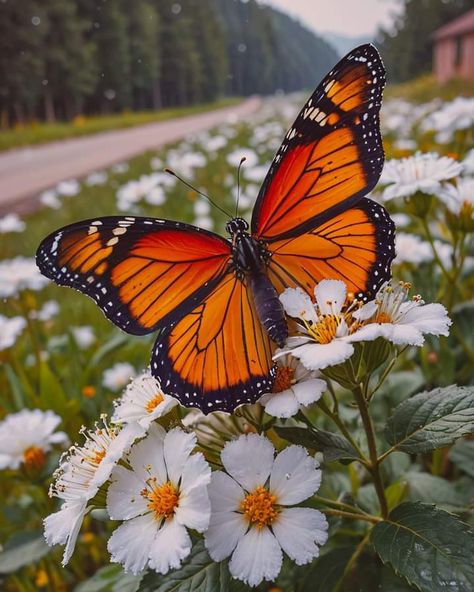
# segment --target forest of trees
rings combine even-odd
[[[433,45],[432,34],[438,28],[461,15],[474,7],[474,0],[401,0],[402,9],[394,24],[388,29],[379,31],[376,42],[384,60],[387,69],[389,82],[403,82],[432,71],[432,49]]]
[[[22,121],[70,119],[79,114],[94,114],[187,105],[210,101],[224,95],[268,94],[280,89],[286,91],[312,87],[337,60],[336,52],[323,40],[286,15],[251,0],[3,0],[0,4],[0,126],[6,127]]]

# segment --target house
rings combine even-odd
[[[433,72],[438,82],[443,83],[454,77],[460,77],[469,80],[474,80],[474,8],[463,15],[441,27],[434,32],[433,37],[434,44],[433,49]]]

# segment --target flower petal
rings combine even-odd
[[[328,526],[327,520],[323,514],[317,510],[309,508],[285,508],[279,515],[277,520],[272,524],[273,531],[280,545],[287,555],[298,565],[306,564],[319,555],[319,547],[327,542],[328,534],[327,532]]]
[[[193,433],[187,433],[179,428],[173,428],[166,436],[164,442],[164,456],[169,480],[176,484],[178,483],[184,468],[186,462],[196,444],[196,435]]]
[[[107,492],[107,510],[112,520],[127,520],[147,512],[147,501],[142,497],[140,493],[146,484],[134,471],[129,470],[119,464],[114,469],[111,476],[111,483]]]
[[[206,485],[201,485],[192,489],[186,494],[180,494],[179,504],[175,512],[175,517],[178,522],[186,527],[194,529],[200,532],[204,532],[208,526],[211,512],[211,507],[208,493]]]
[[[108,542],[107,548],[111,555],[111,562],[120,563],[126,572],[130,572],[136,575],[140,573],[147,565],[151,547],[157,533],[158,525],[153,516],[154,515],[150,513],[145,515],[137,517],[125,522],[114,531]]]
[[[431,303],[414,307],[410,307],[403,315],[403,324],[411,324],[423,333],[429,333],[435,335],[442,335],[447,336],[449,333],[449,327],[452,323],[444,306],[438,303]],[[405,308],[402,304],[400,311],[403,313]]]
[[[155,422],[151,426],[146,437],[132,447],[128,457],[129,462],[138,478],[145,482],[150,476],[156,477],[159,484],[165,483],[168,479],[164,457],[164,441],[166,434],[165,430]]]
[[[341,311],[346,299],[347,289],[346,285],[342,280],[326,279],[319,282],[315,287],[314,291],[320,314],[323,315],[328,315],[339,314]]]
[[[281,568],[283,555],[279,544],[274,536],[267,527],[259,529],[253,527],[240,539],[229,563],[229,569],[232,576],[242,581],[251,586],[256,586],[261,583],[263,579],[271,581],[277,577]]]
[[[301,405],[306,406],[318,401],[322,395],[327,389],[327,383],[321,379],[310,379],[296,384],[292,387],[294,394]]]
[[[211,470],[202,453],[196,453],[189,457],[184,466],[181,477],[180,487],[180,491],[185,494],[189,492],[194,488],[208,485],[211,479]]]
[[[353,347],[348,341],[340,339],[335,339],[329,343],[323,344],[312,343],[300,346],[292,350],[291,354],[300,359],[304,366],[311,370],[317,370],[326,368],[333,365],[341,363],[351,357],[354,351]]]
[[[208,490],[212,509],[212,513],[226,511],[238,510],[245,495],[243,490],[239,484],[227,474],[221,471],[212,471],[211,481]]]
[[[227,443],[221,454],[222,463],[229,474],[248,491],[251,491],[257,487],[263,485],[269,476],[273,464],[274,452],[274,447],[268,439],[262,436],[255,434],[242,435],[236,440]]]
[[[317,321],[317,314],[316,316],[314,305],[309,295],[300,288],[287,288],[279,297],[287,314],[292,317],[296,318],[300,318],[308,321],[315,322]]]
[[[277,498],[279,504],[287,505],[291,505],[299,503],[311,496],[318,490],[321,482],[321,472],[319,469],[319,464],[313,457],[309,456],[305,448],[295,445],[291,445],[278,454],[275,460],[270,477],[270,490]]]
[[[191,550],[192,543],[186,528],[180,524],[174,519],[170,519],[165,521],[162,527],[159,531],[151,547],[149,557],[149,563],[150,567],[161,574],[166,574],[172,568],[176,569],[180,567],[182,560],[188,556]]]
[[[213,512],[211,518],[208,529],[205,533],[205,544],[213,561],[220,561],[231,555],[240,540],[244,535],[248,528],[248,524],[243,515],[236,512]]]
[[[263,396],[259,401],[265,406],[265,412],[269,415],[280,418],[290,418],[298,412],[300,405],[293,391],[293,387],[284,391],[275,394],[270,393]]]
[[[76,542],[86,511],[87,500],[83,499],[69,504],[65,503],[60,510],[46,517],[44,521],[44,534],[47,544],[51,546],[57,544],[66,544],[62,561],[63,567],[67,564],[74,550]]]

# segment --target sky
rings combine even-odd
[[[317,32],[331,32],[355,37],[366,35],[370,37],[375,33],[379,25],[389,25],[391,21],[391,13],[397,12],[397,8],[400,4],[399,0],[263,0],[264,3],[272,5],[296,17],[304,24]]]

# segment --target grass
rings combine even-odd
[[[231,106],[239,103],[242,99],[235,97],[227,97],[214,102],[189,107],[171,108],[157,111],[126,112],[119,114],[92,117],[78,116],[70,122],[42,123],[35,122],[13,129],[0,131],[0,152],[14,148],[45,143],[53,141],[94,134],[115,129],[126,128],[148,123],[162,121]]]
[[[425,75],[416,79],[404,83],[388,85],[385,95],[386,98],[402,98],[415,103],[419,103],[428,102],[436,98],[448,101],[452,100],[459,96],[463,96],[470,97],[474,96],[474,82],[458,78],[455,78],[442,85],[437,82],[433,75]]]

